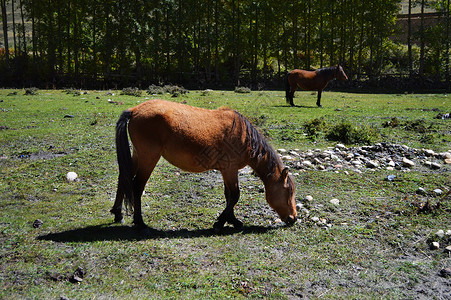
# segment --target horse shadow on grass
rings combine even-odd
[[[171,239],[190,238],[231,235],[239,233],[244,234],[259,234],[268,232],[277,228],[273,226],[268,227],[258,226],[246,226],[241,230],[236,230],[231,227],[224,227],[220,233],[215,233],[214,229],[196,229],[190,230],[186,229],[172,230],[161,230],[150,228],[139,230],[132,226],[116,225],[95,225],[82,228],[68,230],[60,232],[41,235],[36,238],[39,240],[47,240],[57,242],[84,242],[107,241],[133,241],[153,239],[163,239],[167,238]]]
[[[299,105],[295,104],[294,106],[286,105],[274,105],[271,107],[280,108],[294,109],[307,108],[318,108],[318,106],[314,105]]]

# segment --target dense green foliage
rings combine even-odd
[[[269,81],[281,77],[285,71],[295,68],[318,68],[339,63],[344,65],[350,78],[357,76],[376,76],[382,73],[409,73],[409,63],[406,48],[392,42],[388,39],[394,34],[396,21],[400,0],[346,1],[320,0],[316,1],[188,0],[132,1],[91,0],[71,1],[1,0],[15,3],[16,10],[22,10],[25,20],[31,22],[32,29],[25,39],[20,22],[16,19],[17,43],[8,66],[3,52],[1,63],[2,79],[11,78],[17,82],[47,82],[58,85],[75,82],[83,86],[91,86],[102,81],[108,87],[134,85],[165,82],[188,83],[195,87],[207,84],[220,84],[231,87],[238,85]],[[411,59],[416,71],[420,57],[423,63],[421,70],[431,75],[444,74],[447,54],[447,21],[444,0],[426,1],[427,5],[434,5],[443,14],[438,25],[412,30],[412,39],[420,34],[425,51],[421,57],[418,48],[414,48]]]

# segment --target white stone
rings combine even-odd
[[[308,202],[313,201],[313,197],[311,195],[307,195],[305,198],[305,200],[310,201]]]
[[[362,162],[358,160],[355,160],[350,163],[354,165],[354,166],[358,166],[362,165]]]
[[[408,167],[412,167],[416,164],[414,162],[404,157],[403,157],[402,161],[404,165],[404,166]]]
[[[388,163],[388,166],[391,167],[395,167],[395,162],[392,160],[391,159]]]
[[[432,242],[431,249],[434,250],[441,248],[440,247],[440,246],[439,242]]]
[[[283,157],[282,155],[282,160],[287,160],[285,161],[294,160],[292,159],[294,158],[289,155],[284,155]]]
[[[333,198],[335,199],[331,199],[330,202],[331,204],[336,205],[338,206],[340,202],[339,199]]]
[[[440,189],[434,189],[434,193],[437,195],[440,195],[444,192]]]
[[[294,151],[290,151],[289,153],[290,155],[298,157],[299,155],[300,154]]]
[[[434,169],[440,169],[441,167],[442,166],[438,163],[434,162],[431,163],[431,168]]]
[[[335,146],[340,149],[345,149],[346,147],[346,146],[340,143]]]
[[[277,150],[279,151],[278,152],[282,154],[287,152],[287,150],[282,148]]]
[[[444,230],[439,230],[435,233],[439,238],[443,238],[445,234]]]
[[[434,156],[435,154],[435,152],[433,150],[427,149],[423,151],[425,152],[425,154],[429,156]]]
[[[319,221],[319,217],[313,217],[310,219],[314,222],[318,222]]]
[[[312,167],[313,165],[311,161],[307,160],[306,160],[302,162],[303,165],[308,167]]]
[[[76,180],[78,176],[77,173],[73,172],[69,172],[66,174],[66,178],[68,182],[72,182]]]
[[[366,164],[367,167],[370,168],[377,168],[379,166],[378,162],[371,160],[369,160]]]

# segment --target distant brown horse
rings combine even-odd
[[[250,122],[238,112],[228,109],[209,110],[162,100],[150,100],[123,112],[116,125],[116,142],[119,171],[118,185],[116,199],[111,211],[115,216],[115,222],[122,222],[122,202],[125,196],[127,205],[134,211],[133,222],[137,227],[145,227],[141,213],[141,196],[147,181],[161,156],[173,165],[190,172],[201,172],[212,169],[219,170],[223,177],[225,189],[226,207],[214,224],[214,229],[219,232],[227,221],[238,229],[244,225],[234,216],[234,207],[239,198],[238,170],[247,165],[251,166],[264,183],[267,203],[278,213],[284,223],[293,224],[297,215],[295,200],[295,185],[293,179],[277,154]],[[127,128],[133,147],[133,156],[130,151],[127,133]]]
[[[292,106],[294,106],[293,100],[294,92],[299,88],[308,91],[317,91],[318,93],[316,106],[321,107],[321,95],[323,90],[327,85],[330,81],[336,78],[343,81],[348,79],[343,69],[340,65],[331,67],[319,69],[314,71],[309,71],[297,69],[293,70],[287,74],[285,86],[286,90],[286,101]]]

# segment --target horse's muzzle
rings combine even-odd
[[[296,222],[297,218],[297,217],[288,216],[285,221],[285,223],[289,226],[291,226]]]

